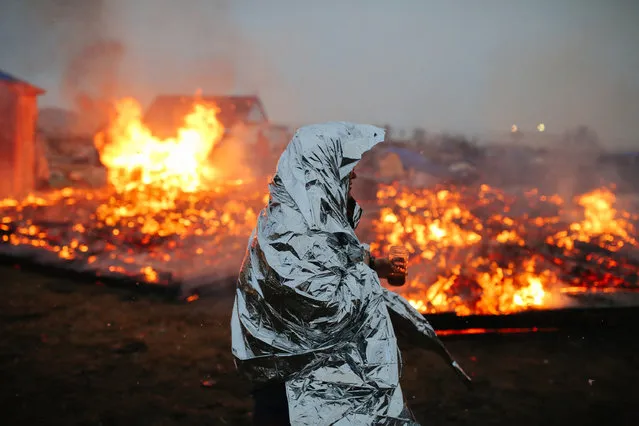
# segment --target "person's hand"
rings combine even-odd
[[[403,275],[407,275],[407,263],[406,259],[400,258],[395,258],[390,261],[390,262],[392,274]]]
[[[391,274],[402,275],[407,275],[407,264],[405,260],[399,258],[392,261],[386,258],[376,258],[374,262],[373,268],[380,278],[387,279]]]
[[[394,270],[389,260],[384,258],[375,258],[373,263],[369,266],[376,272],[379,278],[386,278]]]

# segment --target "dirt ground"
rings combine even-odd
[[[248,384],[236,374],[230,351],[229,319],[231,298],[198,301],[188,304],[170,303],[147,295],[28,273],[15,268],[0,267],[0,287],[3,293],[0,304],[0,424],[5,425],[245,425],[251,422],[251,403]],[[404,351],[405,368],[403,382],[405,393],[416,416],[425,425],[639,425],[637,384],[639,380],[639,343],[633,332],[606,332],[538,334],[458,338],[447,343],[450,350],[474,377],[477,387],[471,392],[467,391],[435,356],[414,348]]]

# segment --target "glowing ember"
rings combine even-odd
[[[547,239],[549,243],[553,243],[560,247],[564,247],[568,250],[573,250],[575,241],[588,242],[595,240],[596,244],[613,251],[618,251],[626,245],[638,246],[639,244],[633,236],[636,232],[632,223],[628,220],[631,216],[625,212],[620,215],[614,207],[615,201],[615,195],[608,189],[604,188],[584,195],[578,199],[578,204],[584,208],[584,220],[570,224],[569,230],[562,231]]]
[[[469,189],[405,190],[395,187],[384,187],[378,195],[382,208],[374,224],[376,242],[371,246],[380,256],[389,245],[406,245],[412,255],[409,262],[412,275],[405,287],[392,289],[403,294],[415,308],[423,312],[453,311],[460,315],[479,314],[505,314],[529,309],[555,307],[561,303],[562,289],[579,287],[636,286],[638,267],[634,264],[619,262],[607,256],[598,259],[593,252],[603,248],[615,252],[625,245],[639,247],[629,213],[618,213],[614,208],[614,195],[609,189],[601,189],[579,197],[577,203],[581,208],[581,218],[564,225],[560,219],[573,211],[563,211],[564,203],[558,196],[549,197],[541,196],[534,190],[526,194],[524,206],[518,206],[519,200],[484,185],[477,190]],[[593,244],[587,253],[574,245],[578,242]]]
[[[204,190],[214,177],[214,171],[210,164],[209,157],[215,145],[223,135],[224,129],[216,117],[217,110],[212,106],[195,103],[192,112],[185,117],[184,127],[177,130],[177,137],[165,140],[161,140],[153,136],[151,132],[141,121],[142,113],[140,105],[134,99],[128,98],[117,103],[115,108],[116,114],[109,128],[96,136],[96,146],[100,153],[101,162],[108,168],[108,180],[119,196],[116,207],[110,204],[104,205],[98,210],[98,215],[106,221],[158,212],[175,208],[175,201],[185,193],[194,193]]]
[[[140,105],[134,99],[125,99],[115,104],[115,114],[109,127],[95,139],[102,163],[107,167],[109,187],[96,190],[81,190],[67,189],[37,196],[31,195],[22,200],[0,200],[0,233],[2,254],[37,256],[39,262],[54,263],[56,259],[72,263],[78,270],[93,270],[105,275],[128,275],[147,283],[166,283],[192,275],[223,275],[235,272],[236,262],[245,249],[246,237],[255,223],[256,213],[264,201],[263,188],[252,189],[246,181],[217,180],[217,171],[211,165],[216,146],[225,131],[216,117],[217,110],[214,105],[206,105],[195,101],[191,113],[185,117],[183,127],[178,129],[174,138],[163,140],[156,138],[142,122]]]
[[[553,332],[559,330],[556,328],[539,328],[534,327],[530,328],[502,328],[496,329],[474,328],[463,329],[455,330],[437,330],[437,336],[471,335],[486,334],[496,333],[503,334],[516,334],[525,333],[548,332]]]
[[[224,166],[245,172],[234,160],[215,158],[227,144],[218,145],[225,130],[216,118],[216,107],[196,102],[173,139],[159,140],[142,124],[140,107],[132,98],[118,102],[111,125],[96,137],[96,145],[108,173],[109,188],[88,190],[68,189],[30,196],[22,200],[0,200],[0,254],[34,259],[37,263],[64,265],[101,275],[128,276],[141,282],[167,285],[176,281],[203,280],[209,282],[236,273],[258,213],[266,201],[264,183],[231,179]],[[381,209],[373,224],[375,238],[371,248],[380,257],[390,245],[404,245],[411,252],[409,281],[398,290],[421,312],[455,312],[459,314],[505,314],[525,310],[563,306],[568,296],[637,286],[639,268],[630,253],[639,247],[633,217],[616,206],[615,194],[609,189],[599,189],[568,203],[556,196],[543,196],[534,190],[516,197],[484,185],[478,187],[417,190],[386,186],[377,193]]]

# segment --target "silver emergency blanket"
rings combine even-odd
[[[257,385],[275,380],[285,382],[291,425],[417,425],[406,407],[400,386],[401,362],[394,326],[418,343],[437,351],[465,380],[469,380],[443,347],[429,323],[400,296],[382,287],[377,275],[364,261],[368,246],[361,244],[354,232],[362,212],[358,206],[350,217],[347,211],[349,175],[364,153],[384,140],[384,130],[373,126],[347,123],[329,123],[299,128],[281,157],[269,188],[270,198],[267,206],[260,214],[241,268],[231,322],[233,352],[239,368]]]

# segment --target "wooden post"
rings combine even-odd
[[[23,197],[29,193],[34,191],[36,183],[35,174],[35,131],[37,115],[37,97],[42,91],[23,82],[0,82],[0,199],[12,197],[17,198]]]

